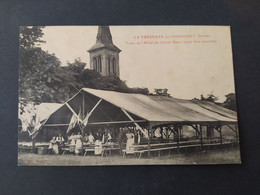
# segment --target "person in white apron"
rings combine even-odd
[[[102,153],[102,142],[100,140],[96,140],[95,145],[95,149],[94,154],[97,155],[103,154]]]
[[[53,147],[56,142],[55,137],[53,137],[51,141],[49,143],[49,147],[48,148],[50,153],[54,152],[53,151]]]
[[[60,154],[61,150],[61,147],[64,142],[64,139],[60,133],[55,139],[55,143],[53,145],[53,152],[56,154]]]
[[[88,141],[91,145],[92,144],[95,142],[95,139],[92,133],[90,132],[89,136],[88,137]]]
[[[127,139],[126,148],[126,153],[129,154],[133,154],[134,152],[134,148],[132,147],[134,143],[134,134],[129,131],[126,135]]]
[[[76,141],[76,137],[75,136],[73,132],[69,138],[70,143],[69,148],[70,146],[70,152],[74,152],[75,150]]]
[[[75,149],[75,154],[78,155],[82,153],[83,146],[82,141],[82,137],[80,133],[80,132],[77,133],[79,134],[75,136],[76,140]]]

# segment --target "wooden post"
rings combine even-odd
[[[199,135],[198,126],[196,123],[195,129],[196,127],[196,133],[197,135],[196,140]]]
[[[150,158],[150,133],[151,129],[150,131],[150,125],[148,125],[148,158]]]
[[[220,138],[220,142],[222,146],[222,126],[220,126],[219,128]]]
[[[203,144],[202,135],[202,125],[200,123],[199,127],[200,125],[200,134],[201,146],[201,150],[203,148]]]
[[[31,153],[35,153],[35,138],[32,138],[32,146]]]
[[[236,143],[238,143],[238,131],[237,124],[235,124],[235,129],[236,139]]]
[[[175,125],[174,127],[177,137],[177,151],[179,154],[179,130],[178,125]]]
[[[161,142],[163,142],[163,127],[160,126],[161,139]]]
[[[82,97],[82,122],[85,118],[85,94],[83,90]],[[82,126],[82,135],[83,137],[85,133],[85,129],[83,125]]]

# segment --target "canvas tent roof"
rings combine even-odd
[[[55,103],[41,103],[37,108],[36,117],[39,122],[46,120],[49,116],[61,107],[62,107],[63,104]]]
[[[82,110],[85,110],[84,117],[94,110],[89,118],[88,123],[90,125],[101,124],[124,123],[129,123],[131,121],[124,111],[132,117],[134,121],[145,122],[152,122],[153,125],[162,124],[178,123],[183,124],[197,124],[202,123],[211,124],[215,123],[230,124],[238,122],[236,112],[227,109],[210,102],[195,100],[188,100],[157,96],[152,96],[140,94],[123,93],[112,91],[100,90],[87,88],[83,88],[75,95],[63,105],[57,105],[57,109],[50,116],[44,126],[65,126],[69,125],[73,113],[81,117]],[[101,104],[97,103],[102,99]]]
[[[83,88],[82,90],[97,97],[105,100],[116,106],[124,109],[129,112],[134,114],[148,121],[159,122],[221,122],[232,123],[237,122],[236,112],[231,111],[215,104],[207,102],[196,101],[190,100],[185,100],[174,98],[165,97],[157,96],[151,96],[139,94],[135,94],[123,93],[111,91],[99,90],[87,88]]]

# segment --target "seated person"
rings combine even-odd
[[[83,142],[88,143],[89,139],[89,137],[87,133],[85,133],[85,135],[83,139]]]
[[[92,133],[90,131],[89,137],[88,135],[88,140],[90,144],[93,144],[95,141],[95,139]]]
[[[112,138],[110,133],[109,133],[107,129],[106,128],[102,138],[102,143],[106,143],[110,141],[111,141]]]
[[[69,138],[69,144],[71,145],[75,145],[76,143],[76,139],[74,134],[73,132]]]
[[[60,133],[56,138],[56,142],[60,145],[62,145],[64,142],[65,141],[62,135]]]
[[[102,142],[100,140],[96,140],[95,143],[95,148],[94,153],[95,155],[99,155],[102,154]]]

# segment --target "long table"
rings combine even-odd
[[[175,142],[160,143],[150,144],[150,151],[158,151],[158,156],[160,156],[160,151],[167,150],[169,150],[169,152],[174,149],[179,149],[183,148],[187,150],[189,148],[193,148],[197,149],[205,146],[209,147],[212,146],[216,146],[232,144],[232,142],[228,141],[223,142],[221,143],[217,142],[217,139],[213,140],[206,140],[206,142],[202,143],[202,146],[199,140],[180,141],[179,143]],[[149,151],[148,149],[148,145],[133,145],[134,152],[132,153],[137,154],[139,154],[139,158],[141,158],[142,154]],[[127,153],[127,150],[123,150],[123,157],[124,159]]]

